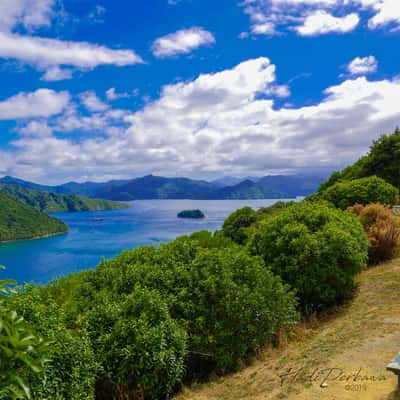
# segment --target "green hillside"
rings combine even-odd
[[[26,239],[30,239],[38,237],[42,237],[59,233],[67,232],[68,228],[64,223],[43,213],[38,211],[32,207],[17,201],[4,193],[0,192],[0,241],[6,241]]]
[[[376,176],[384,180],[394,186],[400,189],[400,176],[399,172],[400,158],[400,130],[398,127],[392,135],[383,135],[373,143],[368,154],[364,156],[352,165],[340,171],[334,172],[328,180],[320,186],[320,193],[337,183],[343,181],[348,181],[367,177]]]
[[[0,190],[21,202],[33,207],[38,210],[45,213],[91,211],[118,209],[127,207],[125,204],[102,199],[93,199],[78,195],[67,195],[50,192],[42,190],[37,190],[25,188],[21,186],[9,184],[0,185]]]

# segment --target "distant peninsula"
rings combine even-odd
[[[0,184],[0,191],[12,197],[21,202],[34,208],[39,211],[46,213],[70,212],[95,211],[128,208],[126,204],[108,200],[90,198],[79,195],[69,194],[61,194],[43,190],[31,189],[14,184]]]
[[[30,206],[18,201],[12,197],[0,191],[0,242],[31,239],[51,236],[68,232],[68,227],[62,222],[41,212]]]
[[[205,218],[205,214],[200,210],[198,209],[194,209],[192,210],[185,210],[178,213],[177,216],[178,218],[197,219],[201,219]]]

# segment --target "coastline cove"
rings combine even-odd
[[[246,206],[256,209],[274,204],[278,199],[265,199],[261,200],[221,200],[215,201],[193,200],[140,200],[126,203],[131,207],[124,209],[74,213],[58,213],[52,215],[64,222],[69,228],[69,233],[40,239],[14,242],[0,243],[0,264],[5,266],[6,270],[3,274],[9,278],[16,280],[18,284],[33,282],[37,284],[46,284],[57,278],[75,272],[96,267],[102,258],[111,259],[122,251],[145,245],[158,245],[172,240],[179,236],[189,234],[195,231],[204,230],[214,231],[220,228],[225,218],[236,210]],[[176,214],[183,210],[201,208],[208,217],[203,219],[178,219]]]

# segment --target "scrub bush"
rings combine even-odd
[[[187,237],[183,237],[158,249],[150,248],[142,248],[126,252],[98,269],[99,281],[94,283],[97,287],[99,282],[107,282],[101,276],[108,276],[111,270],[115,272],[111,292],[129,295],[137,284],[159,292],[169,306],[170,314],[188,333],[188,348],[186,378],[191,379],[211,372],[224,373],[235,369],[240,362],[260,349],[282,330],[286,328],[297,320],[295,297],[282,282],[265,267],[261,258],[250,256],[244,248],[234,246],[227,248],[204,248],[197,242]]]
[[[246,228],[250,227],[254,223],[257,221],[257,212],[250,207],[245,207],[238,210],[231,214],[224,222],[222,229],[223,234],[227,237],[234,241],[235,243],[242,244],[247,240]]]
[[[273,272],[278,275],[296,291],[303,314],[309,314],[340,303],[348,296],[355,287],[354,276],[366,266],[367,261],[369,244],[361,224],[356,217],[346,212],[335,209],[324,203],[310,202],[303,202],[289,207],[278,214],[263,221],[249,242],[249,248],[252,253],[263,257],[266,265],[270,266]]]
[[[328,188],[321,194],[321,198],[329,201],[339,208],[344,210],[350,206],[357,204],[366,205],[372,203],[379,203],[387,205],[392,205],[396,203],[399,192],[398,189],[380,178],[374,176],[365,178],[339,182]]]

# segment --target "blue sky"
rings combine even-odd
[[[68,0],[0,0],[0,175],[8,174],[45,183],[136,177],[151,173],[170,176],[186,176],[209,179],[225,175],[239,176],[332,171],[354,161],[367,150],[371,141],[383,133],[390,133],[399,124],[400,74],[400,2],[393,0],[249,0],[234,1],[184,0],[119,1]]]

